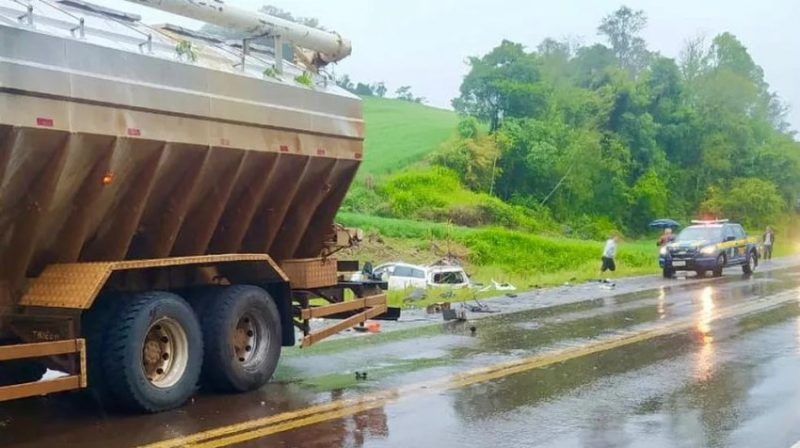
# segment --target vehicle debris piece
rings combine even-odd
[[[458,320],[459,321],[466,321],[467,319],[466,314],[466,310],[461,309],[461,310],[450,309],[442,310],[443,319],[446,321]]]
[[[437,314],[442,313],[446,310],[451,310],[451,302],[436,302],[431,304],[426,307],[427,314]]]

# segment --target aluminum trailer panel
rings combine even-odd
[[[11,308],[25,290],[26,278],[38,276],[48,264],[96,261],[113,261],[230,253],[267,253],[277,260],[318,256],[326,235],[363,156],[363,124],[359,99],[319,78],[311,88],[293,81],[303,69],[286,63],[285,74],[276,79],[262,74],[272,63],[268,55],[246,56],[244,68],[235,65],[242,59],[233,47],[174,34],[163,28],[150,28],[138,22],[72,7],[68,1],[49,9],[35,0],[32,24],[18,18],[27,11],[15,2],[0,0],[0,315]],[[176,55],[176,43],[185,39],[193,41],[197,60],[190,63]],[[77,37],[73,14],[85,18],[84,37]]]

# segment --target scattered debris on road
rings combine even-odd
[[[491,284],[484,287],[479,290],[480,292],[484,292],[492,290],[503,291],[514,291],[518,289],[515,286],[509,283],[503,282],[498,282],[491,278]]]
[[[467,321],[466,312],[464,309],[458,310],[451,309],[447,309],[442,311],[443,319],[446,321],[456,320],[461,321]]]
[[[426,307],[426,312],[429,314],[437,314],[442,313],[446,310],[451,310],[451,302],[436,302]]]

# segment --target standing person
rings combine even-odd
[[[775,240],[775,236],[773,231],[771,227],[767,226],[765,232],[762,237],[763,251],[763,258],[766,260],[770,260],[772,257],[772,251]]]
[[[601,274],[608,270],[614,272],[616,268],[615,261],[617,246],[618,237],[616,235],[612,235],[606,242],[603,250],[602,257]]]
[[[672,228],[665,228],[664,231],[660,237],[657,242],[657,246],[660,247],[664,246],[669,243],[673,241],[675,237],[674,237]]]

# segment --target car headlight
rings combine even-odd
[[[667,253],[667,249],[664,245],[664,247],[661,247],[659,252],[661,256],[662,255],[666,255]]]
[[[700,250],[701,253],[706,255],[710,255],[716,252],[716,247],[714,246],[706,246]]]

